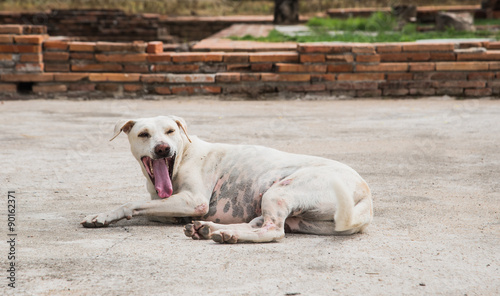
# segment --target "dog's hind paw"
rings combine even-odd
[[[198,221],[196,221],[191,224],[188,224],[184,226],[184,231],[185,235],[192,238],[196,240],[205,239],[210,239],[212,234],[211,231],[210,227],[202,222]]]
[[[231,234],[230,231],[226,231],[220,230],[215,232],[214,232],[211,237],[213,241],[220,243],[226,243],[233,244],[238,242],[238,236],[235,234]]]

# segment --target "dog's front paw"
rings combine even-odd
[[[210,226],[200,221],[196,221],[191,224],[189,224],[185,225],[184,230],[185,235],[192,238],[196,240],[205,239],[210,239],[211,237],[211,231]]]
[[[109,218],[109,215],[105,213],[101,213],[101,214],[94,215],[90,215],[84,218],[80,223],[83,226],[87,228],[93,228],[104,227],[108,226],[111,222]]]
[[[213,241],[220,243],[228,243],[233,244],[238,242],[238,236],[230,230],[221,230],[214,232],[211,237]]]

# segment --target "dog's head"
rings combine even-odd
[[[186,130],[186,125],[184,119],[174,116],[159,116],[159,117],[119,121],[115,127],[115,134],[111,141],[118,136],[122,131],[128,135],[132,153],[141,165],[143,172],[152,183],[157,193],[160,198],[166,198],[171,196],[173,192],[172,180],[173,176],[176,171],[176,160],[180,158],[188,142],[191,142]]]

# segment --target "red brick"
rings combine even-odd
[[[403,51],[452,51],[456,48],[454,43],[424,43],[414,42],[416,43],[404,44],[402,47]]]
[[[43,55],[43,60],[46,61],[65,61],[69,60],[69,53],[67,52],[45,52]]]
[[[67,50],[69,46],[67,41],[52,40],[48,40],[43,43],[43,48],[47,50],[63,50],[61,51]]]
[[[33,86],[33,92],[38,93],[45,93],[62,92],[66,92],[67,90],[67,86],[64,84],[38,84]]]
[[[455,61],[456,59],[456,54],[452,52],[431,52],[430,55],[430,60],[433,61]]]
[[[303,63],[321,63],[325,62],[326,58],[324,54],[309,54],[305,55],[304,54],[300,55],[300,62]]]
[[[0,61],[12,61],[13,59],[13,54],[0,54]]]
[[[0,80],[4,82],[41,82],[52,81],[54,76],[52,75],[54,74],[44,73],[9,73],[7,74],[1,74],[0,76]]]
[[[253,63],[262,62],[298,62],[299,60],[299,56],[297,53],[289,52],[263,52],[261,53],[251,53],[249,56],[249,62]]]
[[[86,92],[95,91],[96,87],[96,84],[92,83],[87,83],[83,84],[79,83],[77,84],[69,84],[68,86],[68,90],[71,91],[84,91]]]
[[[137,92],[143,90],[143,88],[144,88],[142,84],[124,84],[123,87],[124,91],[129,92]]]
[[[155,41],[153,42],[149,42],[147,45],[146,51],[147,53],[151,53],[155,54],[162,53],[163,51],[163,42],[159,41]]]
[[[500,62],[489,62],[489,70],[500,70]]]
[[[376,47],[378,53],[397,52],[401,52],[402,50],[402,46],[399,44],[395,44],[390,43],[386,44],[377,44]]]
[[[70,55],[70,59],[75,60],[94,60],[95,56],[93,53],[81,52],[71,52]]]
[[[436,95],[443,95],[458,96],[462,96],[464,92],[463,89],[464,88],[437,88],[436,91]]]
[[[23,25],[22,27],[23,31],[22,34],[25,35],[45,34],[47,34],[47,27],[42,25]]]
[[[259,81],[261,78],[261,74],[257,73],[241,73],[241,81]]]
[[[247,64],[249,63],[245,64],[228,64],[226,65],[226,69],[227,71],[236,72],[242,72],[251,70],[251,64]]]
[[[409,90],[404,88],[402,89],[396,89],[387,88],[383,89],[383,95],[386,96],[405,96],[409,94]]]
[[[381,56],[379,55],[358,55],[356,56],[356,60],[357,62],[366,63],[377,63],[381,61]]]
[[[42,72],[44,67],[43,63],[17,63],[15,67],[16,71],[21,72]]]
[[[232,82],[237,82],[241,81],[241,74],[239,73],[218,73],[215,78],[216,82],[221,82],[225,83]]]
[[[183,65],[174,65],[158,64],[156,65],[152,65],[151,67],[151,71],[154,72],[173,72],[177,73],[184,72],[194,72],[198,71],[199,67],[198,65],[189,64]]]
[[[178,53],[172,54],[172,61],[178,63],[186,63],[199,62],[203,62],[205,58],[204,57],[204,53],[190,52],[186,52],[188,53]]]
[[[0,26],[0,34],[17,34],[19,35],[23,33],[23,26],[21,25],[4,25]]]
[[[381,54],[381,58],[380,58],[382,62],[394,62],[415,61],[426,61],[430,60],[430,53],[426,52],[422,52],[418,53],[399,53]]]
[[[223,57],[225,53],[217,52],[210,52],[204,54],[204,62],[221,62],[223,61]]]
[[[251,70],[254,72],[271,72],[273,68],[273,64],[271,63],[264,63],[262,64],[252,64],[251,66]]]
[[[435,63],[409,63],[409,71],[412,72],[431,71],[435,71]]]
[[[299,53],[334,53],[351,52],[352,50],[352,45],[345,44],[329,43],[331,44],[325,43],[302,43],[304,44],[299,44],[298,49]]]
[[[149,72],[149,68],[148,65],[142,64],[125,64],[124,67],[124,72],[129,73],[147,73]]]
[[[10,44],[6,45],[0,45],[0,54],[1,52],[14,53],[37,53],[41,52],[41,46],[35,45],[21,45]]]
[[[128,43],[120,42],[97,42],[95,46],[95,51],[100,52],[132,52],[145,53],[147,45],[145,42],[139,41],[141,42],[131,42],[133,43],[127,42]]]
[[[14,43],[14,40],[13,36],[15,35],[0,35],[0,43]]]
[[[43,42],[47,37],[46,35],[22,35],[20,36],[15,36],[14,39],[16,43],[21,44],[42,44]]]
[[[379,89],[372,89],[370,90],[357,90],[356,92],[356,96],[359,97],[379,97],[382,95],[382,91]]]
[[[341,82],[336,82],[327,84],[327,89],[332,90],[351,90],[370,89],[378,89],[378,84],[379,83],[370,81],[371,82],[363,81],[339,81]]]
[[[352,63],[354,60],[354,56],[351,54],[338,54],[336,55],[326,55],[326,60],[330,62],[339,62]]]
[[[460,61],[496,61],[500,60],[500,51],[492,51],[494,50],[486,52],[478,53],[458,53],[457,56],[457,60]]]
[[[336,74],[315,74],[311,75],[311,82],[320,82],[331,81],[335,81],[336,79]]]
[[[342,72],[353,72],[354,68],[352,64],[328,64],[327,68],[327,72],[331,72],[335,73]]]
[[[116,73],[94,73],[96,74],[91,74],[89,75],[89,79],[90,81],[103,82],[107,81],[116,82],[123,82],[140,81],[140,74],[117,73]]]
[[[387,80],[412,80],[413,78],[413,74],[411,73],[390,73],[388,74],[387,75]]]
[[[70,66],[69,64],[51,63],[49,64],[45,64],[44,66],[44,70],[47,72],[69,72],[70,70]]]
[[[23,63],[29,62],[34,63],[42,63],[43,61],[43,56],[40,54],[21,54],[20,57],[19,61]]]
[[[341,81],[367,81],[380,80],[384,80],[385,78],[383,73],[351,73],[347,74],[338,74],[337,80]]]
[[[123,69],[122,65],[116,64],[73,64],[75,65],[71,65],[71,71],[80,72],[121,72]]]
[[[97,61],[102,62],[145,62],[147,57],[147,54],[141,53],[137,53],[139,54],[96,54],[95,57]]]
[[[155,92],[156,93],[162,95],[168,95],[172,94],[172,93],[169,87],[159,86],[154,88]]]
[[[491,50],[500,49],[500,41],[494,41],[492,42],[485,42],[485,44],[484,44],[487,49],[493,49]]]
[[[215,81],[215,74],[168,74],[170,75],[166,75],[166,80],[164,80],[168,83],[214,83]]]
[[[464,92],[465,96],[477,97],[490,96],[492,95],[492,89],[490,88],[483,88],[481,89],[465,89]]]
[[[437,62],[436,65],[436,70],[439,71],[475,71],[488,70],[489,68],[489,63],[487,62]]]
[[[145,74],[141,75],[141,81],[145,83],[161,83],[165,82],[166,78],[166,74],[148,74],[144,75]]]
[[[0,84],[0,92],[17,92],[17,85],[15,84]]]
[[[436,94],[436,89],[432,88],[411,88],[409,89],[409,93],[410,95],[423,96],[432,96]]]
[[[483,88],[487,85],[485,81],[465,81],[455,80],[451,81],[444,80],[440,81],[436,81],[434,85],[438,88]]]
[[[307,74],[284,74],[266,73],[262,73],[261,76],[261,81],[285,82],[301,82],[310,81],[311,75]]]
[[[282,88],[286,91],[293,92],[312,92],[325,91],[327,87],[323,84],[296,84],[294,85],[287,85]]]
[[[172,87],[171,90],[173,94],[190,94],[188,95],[195,94],[218,94],[222,91],[221,87],[213,86],[189,86],[185,87],[181,86],[179,87]]]
[[[226,53],[223,59],[224,62],[229,63],[245,63],[249,62],[249,54],[247,53]]]
[[[278,72],[295,72],[308,73],[312,72],[321,73],[326,73],[327,67],[326,65],[313,65],[291,64],[286,64],[278,63],[277,65],[276,63],[277,71]]]
[[[495,73],[491,72],[476,72],[468,74],[468,80],[491,80],[495,78]]]
[[[481,42],[462,42],[459,44],[459,48],[462,49],[474,48],[483,47],[483,43]]]
[[[73,42],[69,43],[69,49],[70,51],[87,52],[91,52],[95,51],[95,49],[96,43],[92,42]]]
[[[147,57],[147,61],[151,63],[160,62],[171,62],[172,60],[172,53],[162,53],[160,54],[149,54]]]
[[[380,63],[382,64],[374,65],[370,65],[358,64],[356,67],[356,72],[404,72],[408,70],[408,64],[406,63]]]
[[[73,82],[87,80],[89,75],[90,74],[84,73],[63,73],[65,74],[54,73],[54,81],[58,81]]]
[[[467,78],[467,73],[461,72],[429,72],[425,73],[415,73],[414,76],[415,80],[466,80]]]
[[[370,44],[360,44],[358,45],[354,45],[352,48],[352,52],[355,53],[362,53],[375,54],[375,46]]]
[[[120,86],[119,84],[111,83],[103,83],[101,84],[97,84],[96,86],[96,90],[104,92],[109,92],[114,93],[112,92],[117,92],[120,90]]]

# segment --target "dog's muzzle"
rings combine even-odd
[[[173,168],[175,160],[175,154],[174,156],[163,158],[153,159],[147,156],[142,157],[141,160],[151,180],[154,185],[158,195],[161,198],[167,198],[171,196],[173,192],[172,178]]]

